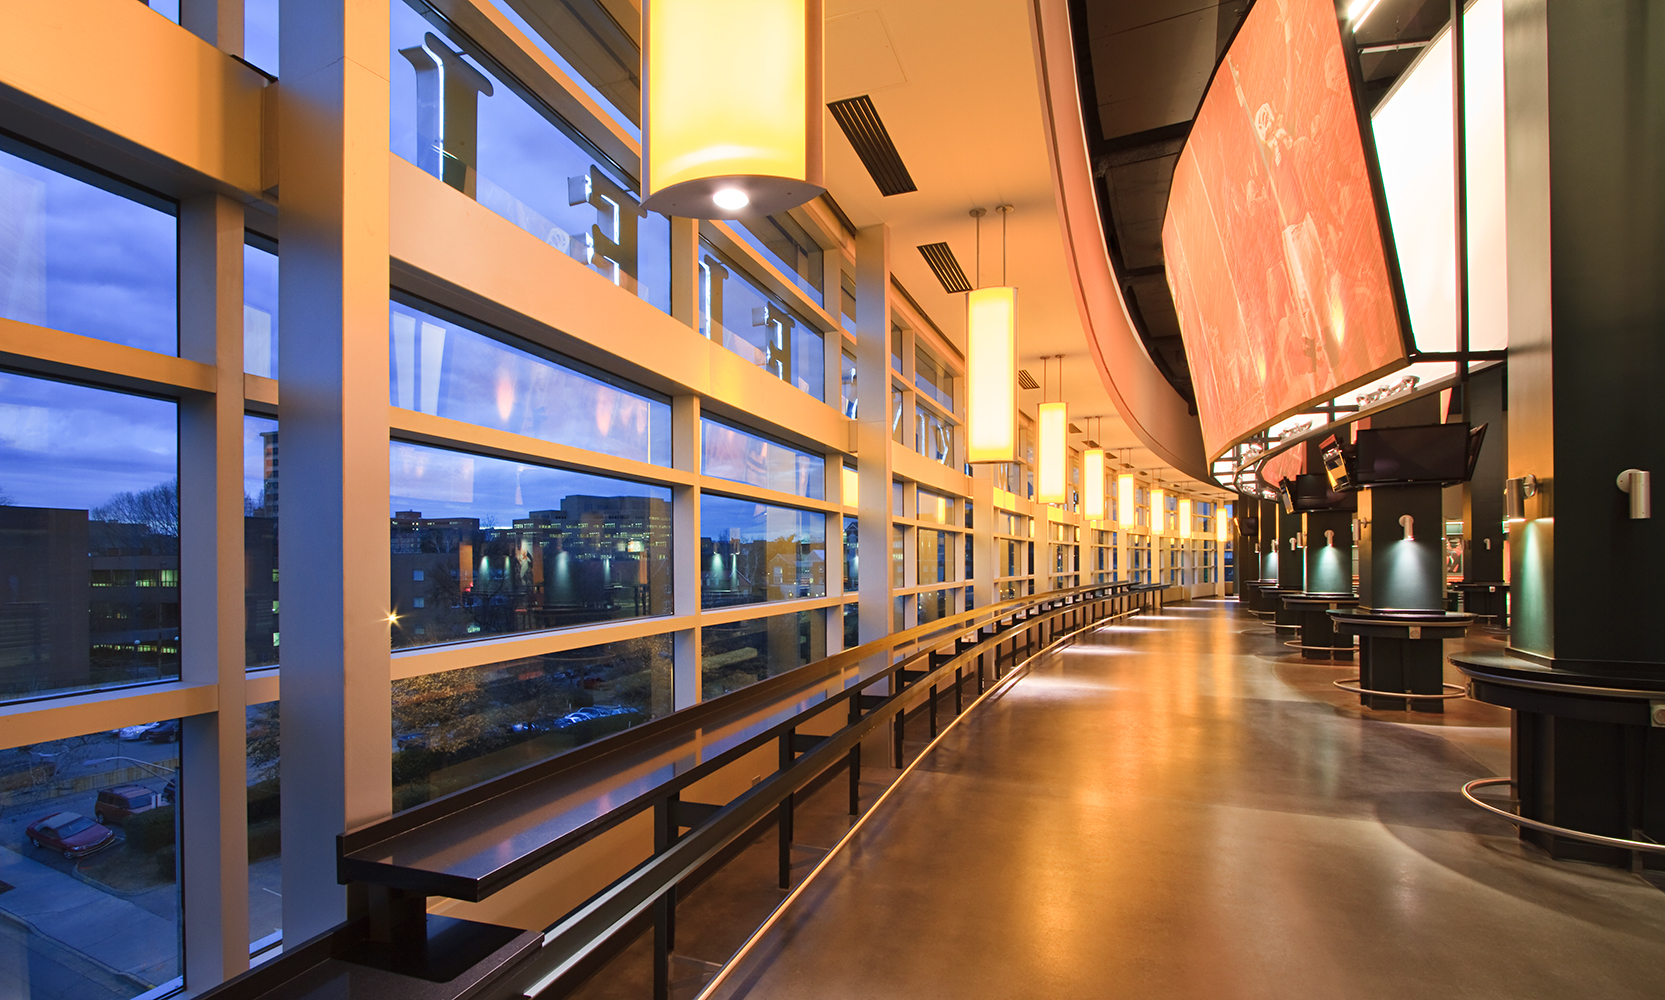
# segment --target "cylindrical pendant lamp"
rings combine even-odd
[[[1084,513],[1089,520],[1100,520],[1106,516],[1105,501],[1105,454],[1103,448],[1091,448],[1086,451],[1083,458],[1084,496]]]
[[[1183,498],[1178,501],[1178,533],[1181,538],[1190,538],[1192,531],[1192,501],[1188,498]]]
[[[1124,473],[1118,476],[1118,522],[1125,529],[1133,526],[1135,521],[1135,483],[1132,474]]]
[[[1067,443],[1067,402],[1057,401],[1038,405],[1038,441],[1037,500],[1042,503],[1063,503],[1067,500],[1066,481]]]
[[[1016,337],[1017,289],[1010,286],[991,286],[968,292],[967,379],[967,449],[969,463],[1016,461],[1017,363]]]
[[[694,218],[727,218],[778,213],[803,204],[824,193],[822,153],[822,0],[644,0],[643,157],[645,208],[666,214]]]
[[[1156,535],[1161,535],[1165,533],[1165,490],[1157,487],[1149,491],[1151,518],[1151,534]]]

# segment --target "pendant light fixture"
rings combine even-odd
[[[1166,491],[1159,486],[1150,490],[1151,530],[1152,535],[1159,536],[1165,534],[1165,507]]]
[[[1216,503],[1215,514],[1216,540],[1221,543],[1227,542],[1229,537],[1229,527],[1231,506]]]
[[[1133,526],[1135,521],[1135,480],[1131,473],[1124,472],[1118,475],[1118,521],[1124,530]]]
[[[1061,399],[1051,402],[1043,402],[1039,405],[1037,417],[1039,448],[1037,479],[1037,500],[1042,503],[1064,504],[1067,498],[1066,474],[1068,421],[1067,414],[1067,403]],[[1062,355],[1058,355],[1060,394],[1062,397]]]
[[[1095,447],[1087,450],[1083,457],[1084,499],[1084,513],[1089,520],[1101,520],[1106,517],[1105,492],[1105,453],[1103,447]]]
[[[1180,538],[1190,539],[1192,532],[1192,500],[1188,498],[1181,498],[1178,502],[1178,531]]]
[[[727,218],[778,213],[803,204],[824,193],[822,151],[822,0],[644,0],[643,115],[644,208],[666,214],[694,218]]]
[[[980,286],[967,294],[967,450],[969,463],[1017,461],[1017,290],[1006,283],[1006,219],[1013,207],[1004,204],[997,209],[1002,215],[1002,285],[981,288],[980,221],[987,211],[978,207],[970,212],[976,223],[976,282]]]

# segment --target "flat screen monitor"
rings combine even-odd
[[[1238,534],[1245,537],[1258,536],[1259,530],[1259,521],[1257,516],[1251,515],[1241,515],[1235,518]]]
[[[1357,493],[1352,491],[1337,491],[1330,489],[1326,476],[1317,474],[1298,476],[1290,488],[1295,511],[1320,511],[1339,510],[1348,511],[1357,509]]]
[[[1347,455],[1348,447],[1342,443],[1336,435],[1332,434],[1321,442],[1319,449],[1325,475],[1332,490],[1339,491],[1351,488],[1352,478]]]
[[[1471,429],[1465,422],[1405,427],[1374,428],[1359,431],[1356,460],[1357,483],[1361,486],[1397,485],[1433,483],[1448,484],[1464,482],[1469,478],[1486,425]]]
[[[1205,447],[1211,456],[1274,420],[1402,366],[1407,356],[1402,297],[1381,211],[1371,151],[1367,149],[1333,0],[1284,0],[1253,5],[1215,72],[1176,166],[1162,233],[1166,271],[1194,384]]]

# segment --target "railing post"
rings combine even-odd
[[[964,669],[962,660],[962,665],[956,667],[955,679],[955,713],[956,717],[963,713],[964,709],[963,697]]]
[[[778,883],[781,889],[790,889],[791,877],[791,849],[794,833],[795,794],[789,792],[780,803],[778,831],[779,836]],[[783,772],[790,768],[795,760],[794,741],[795,729],[789,728],[779,737],[779,770]]]
[[[850,750],[848,756],[848,814],[852,816],[860,815],[860,803],[861,744],[858,740]],[[860,693],[854,693],[850,698],[849,723],[854,724],[860,718]]]
[[[892,723],[893,767],[899,770],[904,767],[905,718],[906,710],[905,706],[899,703],[897,711]]]
[[[938,687],[933,683],[928,690],[928,704],[929,735],[932,740],[938,735]]]
[[[676,888],[673,884],[654,902],[654,941],[653,950],[654,1000],[668,1000],[670,993],[670,974],[671,956],[675,946],[675,928]],[[679,839],[680,830],[677,823],[676,804],[680,796],[676,792],[657,801],[654,808],[654,854],[661,854]]]

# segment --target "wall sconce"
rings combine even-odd
[[[1307,537],[1305,532],[1303,531],[1296,536],[1296,544],[1303,549],[1307,546]]]
[[[1651,472],[1635,469],[1628,469],[1617,476],[1617,484],[1619,489],[1629,495],[1629,518],[1634,519],[1651,519]]]
[[[1505,480],[1504,515],[1505,521],[1520,521],[1525,519],[1525,500],[1535,495],[1537,491],[1537,484],[1535,476],[1529,474],[1522,477]]]
[[[1326,541],[1326,547],[1334,547],[1334,543],[1335,531],[1332,529],[1326,529],[1324,533]]]
[[[1397,520],[1403,530],[1403,539],[1407,541],[1414,541],[1414,520],[1413,516],[1409,514],[1404,514]]]

